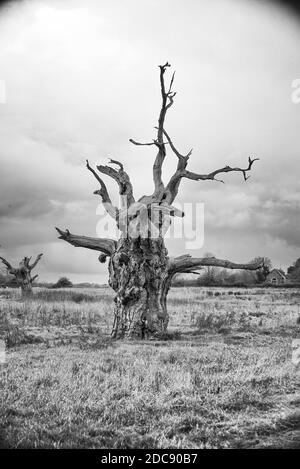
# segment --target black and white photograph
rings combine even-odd
[[[200,450],[300,449],[300,8],[295,1],[258,0],[13,0],[0,2],[0,455],[8,450],[29,450],[33,458],[42,450],[91,450],[97,466],[120,464],[124,467],[152,464],[204,465]],[[46,451],[55,456],[65,451]]]

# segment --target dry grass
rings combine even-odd
[[[170,334],[160,341],[113,342],[109,337],[112,318],[112,293],[108,290],[38,291],[33,302],[22,303],[16,291],[4,291],[4,297],[0,295],[0,327],[9,345],[6,364],[0,365],[0,419],[2,446],[24,448],[225,448],[300,447],[299,379],[291,361],[291,340],[300,335],[299,312],[300,292],[295,290],[246,290],[181,288],[171,290],[169,302]]]

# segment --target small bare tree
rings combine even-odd
[[[165,81],[165,74],[170,64],[159,65],[162,104],[159,114],[156,139],[144,144],[130,138],[130,142],[137,146],[153,146],[157,152],[153,167],[154,192],[150,195],[144,195],[136,201],[130,179],[124,169],[123,164],[116,160],[109,160],[116,167],[99,165],[96,170],[91,167],[88,160],[86,166],[96,179],[101,187],[93,193],[100,196],[107,212],[115,221],[121,233],[119,240],[94,238],[78,235],[56,228],[61,238],[74,246],[100,251],[99,261],[104,262],[109,256],[109,283],[116,293],[115,300],[115,317],[112,335],[117,338],[127,336],[143,336],[146,330],[148,335],[155,335],[166,330],[168,322],[166,299],[174,274],[195,272],[204,266],[222,267],[229,269],[245,269],[254,270],[260,267],[259,263],[238,264],[213,257],[193,258],[188,253],[171,259],[164,244],[164,236],[170,225],[172,216],[183,217],[183,213],[172,205],[178,193],[181,180],[187,178],[196,181],[220,181],[217,176],[224,173],[240,172],[246,181],[255,159],[248,158],[248,165],[244,168],[225,166],[206,174],[199,174],[186,169],[192,149],[185,156],[179,152],[164,126],[167,112],[173,104],[176,93],[172,89],[174,81],[174,72],[167,87]],[[162,168],[166,155],[167,147],[173,152],[178,161],[176,170],[166,185],[162,179]],[[106,175],[115,180],[119,188],[121,204],[120,208],[113,205],[106,186],[99,173]]]
[[[7,260],[2,257],[0,259],[6,267],[8,273],[14,276],[19,286],[21,287],[22,297],[25,298],[32,296],[32,285],[34,281],[38,276],[38,274],[33,277],[31,275],[32,270],[34,269],[40,260],[43,254],[39,254],[34,262],[30,265],[31,257],[24,257],[22,261],[20,262],[18,267],[14,268]]]

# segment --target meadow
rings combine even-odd
[[[35,289],[34,300],[22,302],[18,290],[0,290],[0,332],[6,343],[6,359],[0,366],[0,447],[5,448],[231,448],[300,448],[300,399],[299,374],[292,362],[292,340],[300,337],[300,289],[286,289],[192,288],[171,288],[168,301],[170,320],[168,333],[159,340],[114,341],[110,337],[113,315],[113,292],[107,288],[91,289],[47,290]]]

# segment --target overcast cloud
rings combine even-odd
[[[107,281],[106,267],[99,263],[95,252],[75,248],[57,239],[53,226],[67,227],[74,233],[95,236],[98,217],[96,211],[99,200],[92,193],[98,186],[83,165],[87,157],[94,164],[106,163],[108,156],[122,161],[131,176],[137,197],[152,192],[151,167],[155,154],[154,148],[133,147],[128,141],[130,137],[144,142],[153,139],[160,103],[157,65],[168,60],[176,70],[175,89],[179,92],[166,120],[166,128],[182,152],[194,149],[189,165],[192,171],[206,172],[225,165],[246,166],[248,155],[261,158],[253,167],[250,180],[245,183],[240,174],[224,175],[225,184],[184,180],[178,202],[205,202],[205,245],[190,253],[197,257],[209,250],[219,257],[245,262],[260,254],[271,257],[274,265],[285,268],[300,256],[300,173],[299,144],[300,106],[291,101],[292,81],[300,77],[300,26],[296,16],[274,4],[247,0],[125,0],[72,0],[30,0],[13,3],[0,10],[0,79],[5,80],[7,101],[0,105],[0,232],[1,254],[15,262],[21,256],[45,253],[39,269],[41,279],[54,280],[65,274],[75,281]],[[167,241],[170,254],[182,254],[185,249],[184,240]],[[176,165],[175,157],[170,153],[164,168],[165,180],[170,176]],[[108,180],[107,184],[117,203],[117,188]]]

